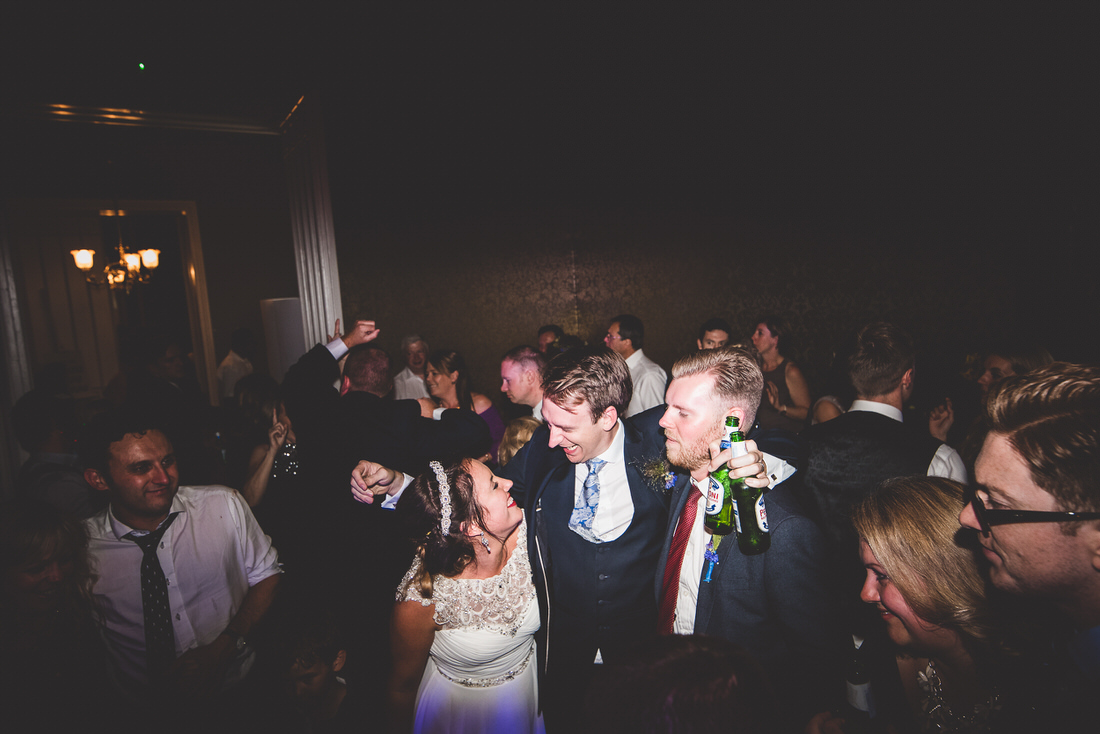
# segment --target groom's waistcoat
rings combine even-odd
[[[652,589],[652,580],[661,550],[667,512],[665,500],[641,481],[628,481],[634,508],[631,524],[619,538],[605,543],[590,543],[568,528],[568,523],[574,504],[574,466],[559,467],[569,482],[559,481],[540,497],[538,532],[549,548],[547,582],[551,608],[551,634],[565,634],[581,643],[606,652],[631,640],[635,634],[652,634],[655,625],[656,605]]]

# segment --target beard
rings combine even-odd
[[[723,436],[723,427],[716,424],[712,431],[691,444],[685,444],[678,441],[670,445],[666,444],[669,462],[676,466],[690,471],[709,466],[711,458],[710,453],[710,444]]]

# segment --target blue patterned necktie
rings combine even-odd
[[[606,465],[606,461],[599,459],[593,459],[585,462],[589,472],[584,482],[581,496],[576,502],[569,523],[569,528],[589,542],[598,543],[603,542],[593,533],[593,524],[599,501],[600,491],[598,476],[599,471]]]
[[[123,538],[131,540],[139,546],[143,552],[141,568],[141,589],[146,647],[147,674],[151,682],[161,680],[175,658],[174,632],[168,596],[167,580],[157,555],[157,549],[165,532],[175,519],[177,513],[173,513],[154,531],[145,535],[128,534]]]

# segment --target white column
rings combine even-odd
[[[321,113],[318,96],[310,95],[302,98],[283,124],[283,147],[289,194],[291,219],[305,342],[303,349],[325,340],[339,318],[343,330],[341,299]]]

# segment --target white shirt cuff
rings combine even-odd
[[[414,477],[404,473],[401,473],[404,479],[400,488],[392,495],[387,496],[380,506],[384,509],[391,510],[395,509],[400,498],[408,486],[414,481]]]
[[[768,488],[771,489],[778,485],[796,473],[797,469],[785,461],[765,452],[761,452],[764,458],[766,466],[766,470],[769,480]]]
[[[338,362],[349,350],[342,338],[338,337],[325,346]]]

